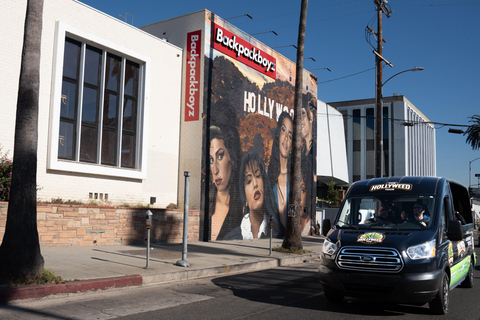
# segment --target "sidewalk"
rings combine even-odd
[[[42,247],[41,251],[45,261],[45,268],[51,270],[57,275],[68,281],[66,284],[52,285],[37,285],[14,288],[0,288],[0,305],[16,300],[25,299],[37,299],[56,294],[69,294],[88,291],[93,291],[130,286],[150,285],[174,281],[185,280],[230,273],[258,270],[293,264],[319,259],[324,237],[320,236],[303,237],[302,241],[304,249],[311,253],[300,255],[273,251],[269,256],[269,239],[204,242],[194,242],[188,243],[186,260],[190,266],[186,267],[177,265],[177,261],[182,260],[182,244],[152,244],[147,269],[147,249],[145,245],[92,246],[84,247]],[[283,239],[272,239],[272,248],[281,246]]]

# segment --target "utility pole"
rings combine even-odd
[[[377,51],[374,50],[376,62],[376,133],[375,131],[376,141],[375,148],[376,146],[375,159],[375,177],[382,177],[382,165],[383,143],[382,130],[383,114],[382,91],[383,73],[382,62],[385,61],[388,65],[392,66],[391,63],[383,58],[383,49],[382,42],[387,42],[383,39],[382,26],[382,15],[385,14],[389,18],[392,12],[386,5],[387,1],[385,0],[374,0],[377,12]]]

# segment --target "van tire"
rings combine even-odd
[[[342,302],[344,298],[344,296],[338,292],[332,289],[325,287],[324,288],[324,294],[326,299],[330,302],[336,304],[338,304]]]
[[[442,279],[441,285],[437,294],[433,300],[429,302],[429,306],[431,311],[435,314],[444,315],[448,313],[449,307],[449,297],[450,293],[449,288],[449,278],[448,274],[444,271]]]
[[[462,287],[467,288],[472,288],[474,284],[474,263],[472,257],[471,259],[469,269],[467,276],[463,282],[461,284]]]

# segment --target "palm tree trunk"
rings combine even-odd
[[[300,193],[302,177],[301,174],[301,114],[302,104],[303,82],[303,63],[305,36],[307,14],[308,0],[302,0],[301,5],[301,10],[298,36],[297,51],[296,70],[295,91],[294,108],[295,114],[293,128],[293,139],[291,169],[292,180],[291,182],[293,187],[290,188],[289,203],[294,205],[295,216],[288,215],[286,233],[282,245],[284,249],[291,249],[295,248],[301,250],[303,247],[301,233],[301,205],[300,207],[301,197]]]
[[[43,270],[44,262],[40,249],[37,226],[36,195],[38,124],[40,61],[43,5],[44,0],[28,0],[26,12],[24,35],[24,43],[22,55],[17,104],[14,151],[11,189],[5,233],[0,249],[0,273],[14,279],[39,273]]]

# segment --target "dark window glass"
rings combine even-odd
[[[77,102],[76,95],[77,97],[77,87],[76,83],[74,83],[64,80],[62,84],[62,90],[61,105],[60,116],[71,119],[75,119],[76,109],[75,107]]]
[[[123,129],[129,131],[135,131],[136,129],[136,102],[129,99],[125,99],[124,113],[123,120]]]
[[[118,106],[117,95],[115,94],[105,93],[104,105],[103,116],[103,125],[106,126],[114,128],[118,127],[117,126],[117,110]]]
[[[134,137],[130,135],[124,134],[122,138],[122,146],[121,163],[122,167],[124,167],[133,168],[135,164],[135,144]]]
[[[98,136],[96,127],[87,126],[82,124],[81,134],[80,153],[80,161],[89,162],[93,162],[93,163],[97,162],[97,136]]]
[[[353,151],[359,151],[357,152],[361,151],[361,141],[359,140],[353,140]]]
[[[100,163],[108,165],[135,168],[138,107],[139,83],[139,65],[107,52],[104,60],[104,51],[71,39],[67,38],[65,44],[61,102],[58,158],[94,163]],[[80,75],[83,75],[83,83],[80,82]],[[121,91],[120,83],[124,83],[124,87]],[[103,114],[102,123],[98,118]],[[106,74],[102,83],[102,74]],[[99,99],[103,95],[103,104]],[[121,150],[118,150],[121,138]],[[82,92],[81,100],[78,92]],[[81,146],[75,146],[79,141]],[[99,156],[99,149],[101,154],[101,160]],[[77,121],[81,121],[80,127]],[[122,123],[122,131],[119,130]],[[123,110],[121,105],[123,100]]]
[[[132,62],[128,61],[127,60],[125,71],[125,86],[124,91],[125,95],[134,96],[132,97],[137,97],[138,83],[139,70],[138,65]]]
[[[63,73],[63,77],[68,77],[74,79],[78,79],[78,72],[80,52],[80,43],[71,39],[66,39],[65,46],[64,54]]]
[[[99,90],[86,87],[84,87],[83,101],[82,114],[82,122],[96,123],[97,119],[98,97],[98,91]]]
[[[100,73],[101,55],[101,51],[91,47],[87,46],[85,57],[85,69],[84,78],[84,82],[95,86],[99,86]]]
[[[116,153],[117,145],[117,135],[116,131],[104,130],[103,129],[102,140],[102,164],[111,165],[116,165],[116,157],[117,151]]]
[[[120,58],[110,54],[107,55],[106,68],[106,89],[111,90],[117,92],[119,91],[119,82],[121,70],[121,60]]]
[[[62,159],[66,159],[73,160],[74,158],[74,147],[73,149],[75,138],[75,134],[74,127],[72,123],[60,121],[59,137],[58,152],[58,157]]]

